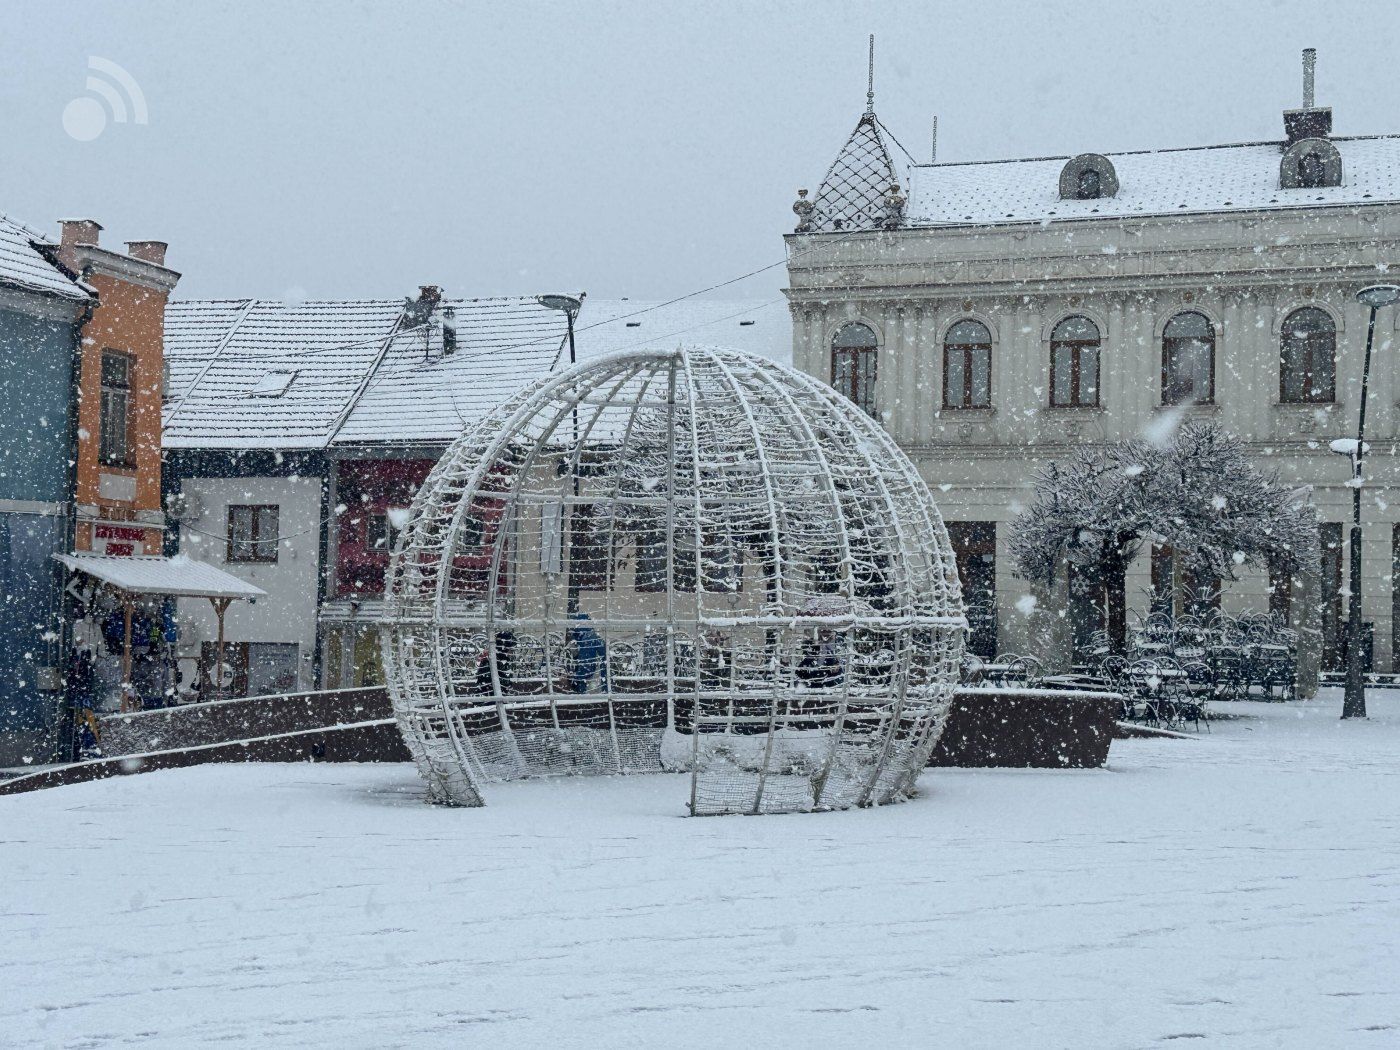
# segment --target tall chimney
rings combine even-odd
[[[1316,52],[1315,48],[1305,48],[1302,53],[1303,79],[1303,108],[1284,111],[1285,139],[1282,148],[1286,149],[1301,139],[1312,138],[1328,138],[1332,129],[1332,115],[1330,107],[1318,107],[1315,103],[1315,84]]]
[[[157,265],[164,266],[168,243],[157,240],[126,241],[128,255],[133,258]]]

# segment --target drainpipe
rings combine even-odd
[[[71,452],[66,470],[65,491],[66,496],[62,542],[66,552],[73,552],[76,540],[76,495],[78,472],[79,413],[83,356],[83,333],[95,310],[97,303],[90,297],[75,320],[73,329],[74,343],[69,379],[68,412],[65,447]],[[51,571],[56,575],[59,595],[56,612],[58,617],[57,669],[61,677],[62,687],[56,695],[60,709],[56,720],[58,733],[56,757],[63,761],[76,759],[75,726],[73,716],[73,698],[67,673],[73,642],[73,619],[69,608],[76,603],[62,587],[68,571],[55,563]]]

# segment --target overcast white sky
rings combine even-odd
[[[955,160],[1177,146],[1279,137],[1282,109],[1300,104],[1299,49],[1319,48],[1318,103],[1333,106],[1337,134],[1400,132],[1400,4],[1384,0],[1085,2],[999,0],[892,3],[583,2],[140,2],[69,4],[9,1],[0,90],[0,210],[51,233],[59,216],[97,217],[110,240],[165,238],[185,297],[279,296],[300,288],[314,297],[400,296],[433,282],[455,295],[523,294],[581,288],[599,297],[667,298],[779,261],[797,186],[814,187],[864,107],[866,33],[877,34],[877,111],[906,147],[923,159],[931,114],[940,115],[940,159]],[[64,108],[84,91],[89,55],[111,60],[131,73],[148,102],[148,124],[111,124],[93,141],[77,142],[64,129]],[[784,285],[781,266],[721,294],[768,298]]]

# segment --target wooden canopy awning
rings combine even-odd
[[[131,681],[132,615],[137,596],[143,595],[209,598],[217,618],[218,630],[215,682],[222,682],[225,642],[225,614],[230,602],[240,599],[250,600],[266,596],[267,592],[211,565],[184,556],[115,556],[79,552],[71,554],[55,554],[54,558],[75,572],[81,572],[120,593],[124,616],[124,647],[122,663],[122,711],[140,708]]]
[[[72,554],[55,554],[55,558],[72,570],[83,573],[113,588],[133,595],[140,594],[218,598],[231,600],[263,598],[267,592],[216,567],[181,555],[172,557],[152,556],[114,556],[79,552]]]

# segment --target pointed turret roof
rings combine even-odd
[[[816,232],[870,230],[882,227],[887,216],[887,194],[900,180],[879,123],[872,108],[867,108],[826,175],[813,202],[811,229]]]

